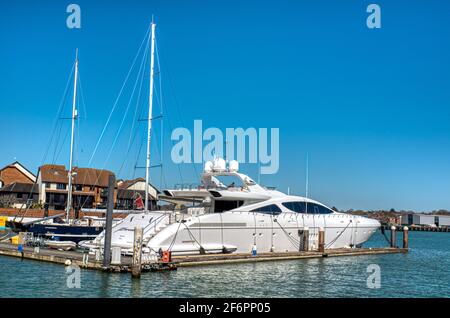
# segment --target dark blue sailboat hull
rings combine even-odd
[[[32,233],[36,237],[43,237],[49,239],[63,241],[72,241],[77,243],[84,240],[92,240],[97,236],[103,231],[103,227],[87,226],[60,224],[41,224],[37,223],[26,226],[26,230]]]

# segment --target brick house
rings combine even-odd
[[[21,164],[21,163],[17,161],[0,169],[0,207],[4,207],[23,208],[30,204],[38,202],[38,188],[34,185],[36,181],[36,176]]]
[[[73,207],[78,208],[98,208],[106,206],[106,201],[109,175],[114,174],[107,170],[103,170],[88,168],[82,168],[74,167],[73,172]],[[64,210],[66,206],[68,190],[68,177],[69,173],[63,165],[56,165],[48,164],[40,167],[38,173],[37,181],[39,192],[39,202],[48,205],[49,209],[60,210]]]
[[[0,169],[0,188],[9,184],[16,183],[20,183],[31,184],[36,182],[36,176],[23,166],[20,162],[16,161],[16,162],[10,164]]]

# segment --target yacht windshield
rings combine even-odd
[[[241,179],[236,176],[213,176],[209,185],[207,186],[211,187],[209,188],[214,187],[226,189],[233,189],[242,188],[244,185]]]

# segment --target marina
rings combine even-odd
[[[0,60],[5,69],[0,120],[3,134],[0,176],[0,298],[149,298],[172,297],[225,299],[222,306],[244,313],[264,303],[274,314],[278,309],[269,298],[450,298],[450,227],[448,143],[447,71],[450,48],[441,39],[447,39],[444,4],[411,4],[407,22],[400,4],[330,3],[327,11],[322,4],[260,2],[239,4],[213,3],[199,6],[194,3],[118,2],[106,8],[95,1],[61,7],[50,3],[33,7],[18,4],[4,7],[4,49]],[[213,315],[222,308],[189,299],[181,306],[156,304],[157,309]],[[140,306],[120,306],[125,312]],[[421,23],[410,25],[411,16]]]
[[[155,66],[160,64],[155,53],[156,41],[156,24],[152,21],[138,52],[138,56],[143,43],[147,41],[150,56],[147,124],[146,135],[145,179],[142,179],[144,196],[139,193],[133,198],[136,203],[123,218],[114,220],[114,210],[119,208],[118,195],[120,186],[130,182],[117,183],[115,173],[107,170],[75,167],[73,163],[74,147],[78,116],[77,99],[79,69],[78,48],[75,53],[70,134],[69,169],[63,166],[51,164],[41,166],[36,177],[17,162],[3,169],[21,176],[25,174],[32,183],[30,194],[38,188],[39,203],[46,205],[44,217],[23,221],[31,207],[29,195],[22,212],[5,222],[18,235],[10,239],[19,246],[16,252],[12,246],[3,245],[2,254],[25,258],[117,272],[130,271],[133,277],[140,277],[142,270],[171,270],[181,266],[254,262],[335,256],[353,256],[383,253],[406,252],[408,247],[406,230],[404,248],[398,250],[396,244],[387,249],[361,249],[362,245],[381,227],[380,221],[372,218],[341,213],[308,196],[308,177],[305,196],[287,194],[274,188],[261,185],[248,175],[243,173],[237,160],[228,160],[217,155],[204,162],[199,187],[184,189],[162,189],[151,193],[150,174],[150,143],[152,132]],[[103,220],[82,217],[83,211],[95,205],[106,210]],[[49,215],[49,205],[65,211],[54,215]],[[140,74],[147,54],[143,53]],[[80,248],[84,253],[71,252]],[[102,134],[96,143],[101,142]],[[27,246],[35,247],[32,251]]]
[[[0,255],[15,257],[19,258],[65,265],[65,266],[76,265],[82,268],[96,270],[111,272],[132,272],[133,276],[140,277],[140,272],[160,270],[173,270],[179,267],[184,267],[246,263],[260,262],[281,261],[315,258],[361,256],[400,253],[408,253],[408,231],[403,231],[403,246],[400,248],[395,246],[346,249],[337,249],[310,251],[287,252],[255,253],[220,254],[198,255],[169,256],[169,259],[155,260],[139,264],[138,275],[133,272],[134,259],[137,255],[119,257],[120,261],[112,264],[105,265],[100,255],[91,255],[85,251],[65,251],[61,249],[53,249],[42,247],[31,247],[7,243],[0,243]],[[395,239],[395,234],[390,237]]]
[[[315,258],[347,256],[377,255],[382,254],[404,253],[408,252],[408,249],[402,248],[368,248],[351,250],[345,249],[325,251],[324,253],[318,252],[299,252],[295,253],[291,252],[267,253],[263,253],[253,257],[251,254],[215,255],[191,256],[173,256],[171,264],[177,267],[184,267],[214,265],[238,263],[245,263],[275,261],[280,261]],[[24,247],[22,252],[17,251],[17,246],[10,244],[0,243],[0,255],[16,257],[20,258],[66,265],[77,265],[83,268],[116,272],[131,272],[132,257],[123,257],[121,265],[112,265],[108,268],[103,267],[101,260],[95,262],[95,257],[85,253],[55,250],[42,248],[37,252],[32,248],[28,247]],[[144,271],[149,270],[148,270],[144,264]],[[156,263],[161,266],[164,263]],[[70,263],[66,263],[69,259]]]

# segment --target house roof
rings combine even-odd
[[[120,199],[136,199],[138,196],[139,195],[143,198],[145,198],[145,191],[137,190],[119,189],[117,191],[117,198]],[[150,197],[151,197],[150,193],[149,196]]]
[[[128,180],[118,180],[118,188],[121,189],[125,189],[136,183],[140,181],[145,182],[145,179],[143,178],[134,178],[136,179]]]
[[[118,189],[127,189],[133,185],[138,182],[144,182],[145,184],[145,179],[141,177],[130,180],[119,180],[117,181],[117,185]],[[152,187],[157,193],[161,193],[160,192],[155,186],[150,183],[149,182],[150,187]]]
[[[36,181],[36,176],[22,164],[18,161],[14,161],[16,162],[11,163],[0,169],[0,181],[2,181],[4,182],[3,178],[1,178],[2,172],[4,170],[7,168],[15,168],[20,171],[23,175],[31,181],[34,182]]]
[[[37,184],[23,183],[14,182],[14,183],[9,184],[0,189],[0,193],[30,193],[37,194],[38,192],[38,186]]]
[[[114,174],[110,171],[90,168],[84,168],[74,167],[73,170],[75,172],[73,180],[74,184],[91,185],[103,187],[107,187],[108,183],[109,175]],[[49,165],[44,165],[39,168],[39,171],[41,175],[41,182],[62,183],[68,183],[68,172],[63,165],[57,165],[47,164]]]

